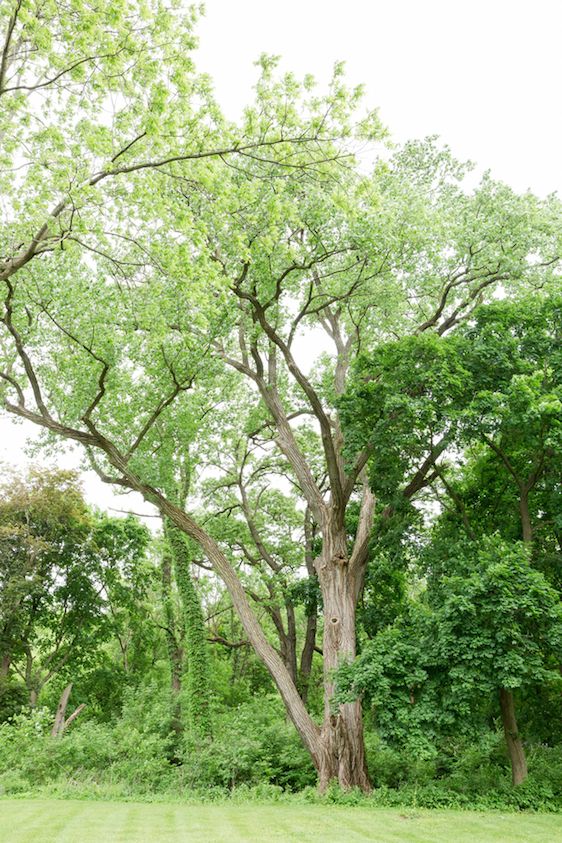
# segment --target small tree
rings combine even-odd
[[[514,692],[528,686],[554,683],[560,685],[559,665],[562,659],[562,612],[557,594],[544,577],[529,564],[529,551],[521,544],[509,545],[497,538],[490,538],[449,559],[450,575],[433,584],[430,599],[436,611],[436,649],[441,665],[447,665],[452,696],[469,706],[471,699],[490,692],[499,698],[501,716],[514,784],[522,782],[527,774],[527,763],[515,713]]]
[[[146,530],[131,519],[120,521],[95,516],[86,505],[76,476],[72,472],[54,471],[35,471],[26,479],[15,477],[0,492],[0,644],[4,678],[14,673],[24,681],[30,706],[34,707],[44,686],[56,676],[69,675],[93,664],[101,646],[120,626],[119,614],[131,605],[135,589],[133,571],[138,570],[147,543]]]
[[[438,549],[441,565],[450,573],[431,581],[420,602],[392,626],[379,633],[354,664],[342,669],[339,683],[344,696],[365,694],[376,706],[378,724],[385,736],[421,751],[427,751],[438,737],[452,732],[470,734],[475,725],[475,712],[483,709],[494,697],[499,700],[501,716],[514,784],[522,782],[527,774],[527,764],[513,704],[514,692],[541,684],[562,685],[558,666],[562,657],[562,612],[556,592],[541,574],[529,564],[529,552],[523,544],[507,544],[496,536],[477,543],[458,545],[445,552],[442,546]]]

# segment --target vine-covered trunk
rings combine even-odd
[[[501,713],[506,743],[512,770],[512,781],[515,786],[524,781],[528,774],[526,757],[522,741],[518,729],[515,712],[514,699],[512,689],[501,688],[499,693]]]
[[[211,729],[209,669],[205,623],[199,597],[192,579],[192,565],[190,552],[184,536],[173,524],[166,523],[166,535],[174,557],[175,575],[181,602],[184,619],[186,649],[187,653],[187,670],[185,694],[188,722],[191,732],[200,735],[210,735]]]
[[[285,665],[278,653],[270,643],[251,608],[248,598],[238,576],[215,541],[192,520],[188,514],[166,500],[153,489],[138,484],[137,488],[152,502],[156,502],[164,516],[168,516],[173,524],[201,546],[229,591],[235,609],[257,656],[261,660],[275,682],[290,717],[317,769],[323,787],[334,777],[345,787],[356,785],[365,790],[370,788],[365,767],[365,758],[360,711],[358,704],[342,706],[334,718],[327,716],[324,730],[319,728],[309,714]],[[354,628],[350,647],[337,647],[335,653],[330,654],[330,643],[327,648],[328,659],[336,665],[339,655],[352,658],[355,651],[355,607],[360,587],[354,576],[354,600],[337,601],[348,615],[345,625],[347,629]],[[341,588],[326,588],[326,593],[338,594]],[[326,670],[326,676],[331,687],[333,681]],[[323,567],[321,558],[316,565],[317,569]],[[332,695],[328,687],[326,697],[327,701]],[[331,602],[326,598],[329,612]],[[345,586],[344,591],[349,594],[349,589]]]
[[[324,714],[320,738],[319,786],[324,791],[331,780],[337,781],[342,789],[357,787],[364,791],[370,791],[370,785],[366,763],[361,705],[360,701],[334,706],[334,671],[344,662],[353,660],[356,653],[356,632],[355,625],[356,607],[361,585],[361,573],[351,569],[346,550],[346,536],[343,530],[334,541],[325,543],[330,553],[328,557],[321,557],[316,563],[323,598],[324,614],[323,658],[324,664]]]
[[[169,548],[164,548],[161,564],[162,599],[165,623],[166,642],[170,667],[172,698],[171,727],[176,735],[180,735],[183,729],[181,711],[181,684],[183,665],[183,649],[181,643],[181,635],[178,633],[172,595],[172,557]]]

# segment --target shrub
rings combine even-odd
[[[264,783],[290,790],[297,790],[316,781],[314,768],[292,725],[286,721],[281,703],[275,696],[243,704],[219,716],[215,728],[215,737],[213,741],[195,741],[187,735],[183,755],[183,775],[185,784],[189,788],[211,785],[232,789],[241,785],[253,785]]]

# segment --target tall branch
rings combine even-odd
[[[6,91],[4,87],[9,61],[9,53],[14,31],[17,23],[17,19],[22,5],[22,0],[17,0],[13,14],[9,19],[0,60],[0,95]]]
[[[297,442],[278,392],[276,388],[265,381],[263,365],[255,347],[253,351],[256,369],[251,368],[246,350],[242,342],[242,361],[236,359],[227,354],[224,349],[218,348],[219,353],[226,363],[253,381],[257,386],[274,423],[277,433],[275,440],[291,466],[295,474],[302,491],[318,522],[323,523],[326,513],[326,506],[321,492],[313,476],[309,465]]]
[[[357,529],[352,552],[350,557],[349,564],[350,570],[361,572],[366,564],[368,556],[369,545],[372,529],[376,500],[374,495],[369,486],[368,480],[365,476],[363,479],[363,493]],[[362,584],[362,578],[358,577],[358,589]]]
[[[96,186],[105,180],[136,172],[147,170],[159,170],[166,165],[215,157],[219,159],[226,156],[238,155],[247,150],[275,146],[288,143],[301,144],[314,142],[321,143],[322,139],[314,136],[300,136],[293,138],[284,138],[268,141],[258,141],[246,144],[235,143],[230,146],[206,151],[188,152],[155,160],[141,161],[135,163],[105,169],[93,174],[78,186],[78,190]],[[51,226],[71,203],[69,196],[58,202],[47,215],[46,219],[28,244],[22,247],[18,255],[5,261],[0,268],[0,280],[6,280],[19,270],[38,254],[39,247],[48,235]],[[129,142],[113,156],[112,161],[116,160],[141,137],[137,136],[134,140]],[[320,157],[309,164],[304,163],[300,165],[303,169],[321,163],[324,159]],[[276,163],[281,167],[286,166],[281,162]]]
[[[312,385],[297,364],[289,347],[269,322],[266,317],[266,313],[256,296],[243,290],[238,285],[232,289],[238,297],[249,302],[254,314],[267,337],[280,349],[290,372],[305,394],[320,425],[321,436],[330,480],[333,507],[343,517],[345,502],[343,491],[344,478],[341,464],[337,454],[332,433],[332,426],[319,397]]]

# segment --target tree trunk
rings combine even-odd
[[[162,599],[166,629],[165,630],[166,642],[170,667],[172,698],[171,727],[175,734],[179,736],[183,730],[181,707],[181,684],[184,656],[180,637],[178,633],[174,609],[172,591],[172,561],[171,550],[166,547],[163,552],[161,566]]]
[[[519,503],[520,514],[522,529],[522,535],[523,541],[527,543],[532,541],[533,537],[533,533],[529,509],[528,496],[528,489],[522,489],[521,491]]]
[[[325,546],[332,551],[329,559],[319,558],[316,565],[323,597],[324,615],[323,657],[324,661],[324,716],[321,731],[321,760],[319,772],[319,788],[323,792],[332,780],[337,781],[342,789],[357,787],[364,791],[371,790],[366,764],[361,705],[359,700],[341,705],[334,709],[332,700],[334,693],[334,671],[343,663],[354,659],[356,651],[355,613],[361,585],[361,572],[351,570],[346,548],[346,535],[344,529],[331,541],[325,542]]]
[[[187,655],[186,695],[188,723],[191,733],[210,737],[212,730],[210,704],[211,691],[210,686],[210,671],[206,635],[206,629],[200,599],[192,579],[192,562],[185,535],[170,522],[166,521],[165,534],[173,555],[175,575],[183,611],[186,649]]]
[[[305,604],[307,618],[304,644],[301,653],[299,676],[299,689],[303,702],[307,704],[314,653],[316,643],[318,610],[317,597],[311,590]],[[315,525],[309,508],[307,508],[304,521],[305,543],[305,562],[310,583],[315,581],[317,577],[314,560]]]
[[[296,637],[296,629],[294,613],[294,609],[288,601],[286,604],[287,622],[287,631],[285,627],[281,611],[278,605],[271,605],[265,607],[276,629],[279,642],[279,653],[294,684],[297,685]],[[271,590],[271,598],[275,601],[275,593]]]
[[[293,604],[289,601],[286,601],[287,631],[286,654],[286,662],[288,671],[297,687],[298,681],[297,654],[297,638],[295,612]]]
[[[301,697],[304,703],[307,703],[314,652],[316,641],[317,620],[316,607],[315,605],[313,614],[307,615],[307,621],[304,645],[301,654],[299,677],[299,685]]]
[[[7,679],[11,663],[11,657],[9,653],[3,653],[0,663],[0,679]]]
[[[51,737],[56,737],[62,734],[65,720],[66,709],[67,707],[71,691],[72,691],[73,683],[69,683],[64,689],[61,695],[58,705],[51,733]]]
[[[515,712],[513,693],[511,689],[501,688],[499,694],[502,720],[506,744],[511,764],[513,785],[517,785],[524,781],[527,776],[527,763],[524,748],[518,730]]]

